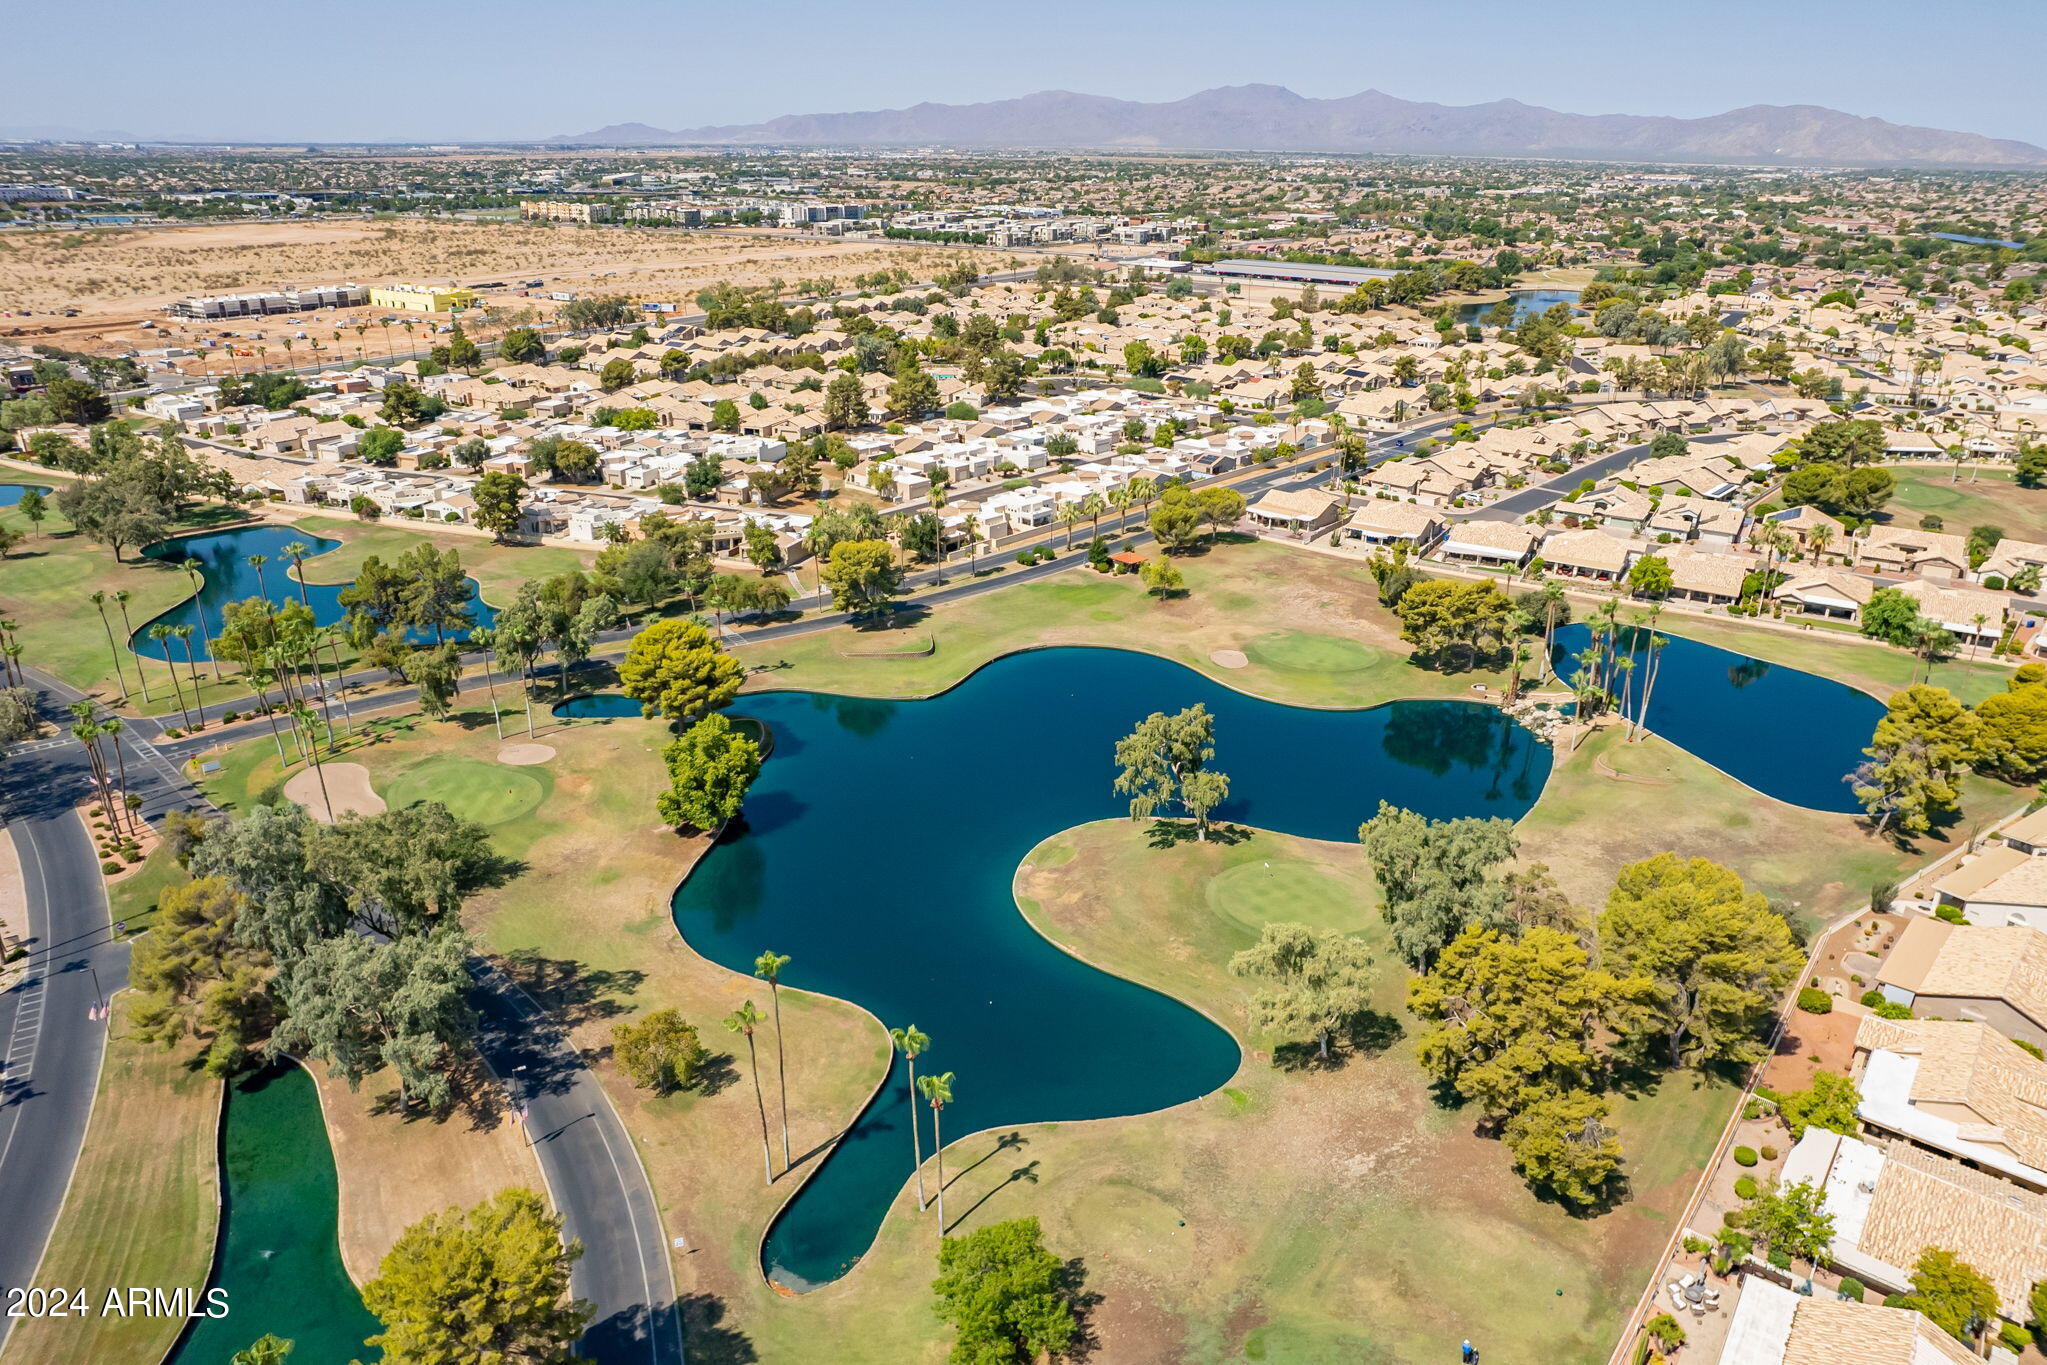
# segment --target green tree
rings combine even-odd
[[[790,956],[769,950],[757,955],[755,962],[755,975],[770,984],[772,1017],[775,1024],[779,1099],[785,1171],[793,1165],[790,1150],[786,1084],[786,1062],[783,1027],[779,1010],[779,989],[780,973],[792,960]]]
[[[1673,587],[1673,574],[1669,561],[1661,555],[1649,554],[1638,558],[1629,569],[1628,582],[1631,589],[1638,596],[1660,598],[1668,596]]]
[[[1923,834],[1959,809],[1961,773],[1983,754],[1982,721],[1943,688],[1917,684],[1893,695],[1864,753],[1870,758],[1854,774],[1854,791],[1879,833],[1895,827],[1899,834]]]
[[[1140,567],[1140,576],[1149,594],[1162,600],[1185,594],[1184,579],[1179,569],[1168,560],[1161,558],[1146,560]]]
[[[449,1209],[411,1225],[382,1260],[377,1277],[363,1286],[363,1305],[381,1321],[384,1331],[367,1339],[391,1365],[453,1365],[490,1361],[536,1365],[578,1365],[574,1346],[595,1313],[590,1304],[570,1297],[570,1269],[584,1252],[580,1240],[563,1238],[561,1220],[535,1191],[511,1187],[467,1210]]]
[[[1548,1094],[1593,1088],[1607,1070],[1606,1039],[1626,1029],[1632,1018],[1652,997],[1654,988],[1643,978],[1620,979],[1590,965],[1585,949],[1575,936],[1553,928],[1530,928],[1517,937],[1506,931],[1472,926],[1449,943],[1428,973],[1409,982],[1409,1005],[1415,1014],[1434,1025],[1420,1039],[1416,1058],[1425,1071],[1496,1119],[1516,1113]]]
[[[739,429],[741,418],[737,404],[729,398],[720,398],[713,404],[711,424],[714,430],[725,432],[735,432]]]
[[[693,723],[662,750],[671,785],[657,797],[657,812],[668,825],[714,832],[739,813],[747,791],[760,770],[761,758],[757,743],[736,731],[729,719],[714,712]]]
[[[834,378],[826,388],[823,409],[823,420],[828,428],[834,430],[847,430],[865,425],[869,418],[869,409],[864,390],[857,374],[843,373]]]
[[[1973,1344],[1987,1325],[1997,1320],[2000,1298],[1990,1279],[1949,1249],[1930,1245],[1921,1252],[1914,1264],[1910,1293],[1889,1300],[1890,1307],[1914,1309],[1957,1340]]]
[[[1262,983],[1253,997],[1249,1012],[1252,1027],[1295,1036],[1305,1034],[1315,1040],[1321,1058],[1329,1058],[1331,1033],[1369,1008],[1378,972],[1363,940],[1340,934],[1317,935],[1307,925],[1277,921],[1263,926],[1258,943],[1234,955],[1228,967],[1232,974],[1256,979]]]
[[[894,598],[901,590],[901,572],[885,539],[845,541],[834,545],[820,572],[822,580],[832,593],[834,608],[857,615],[890,610]]]
[[[354,1089],[371,1073],[388,1066],[399,1080],[401,1113],[417,1098],[430,1109],[442,1109],[454,1095],[448,1073],[457,1049],[469,1046],[477,1023],[465,997],[472,984],[467,963],[472,950],[465,934],[453,926],[381,943],[356,934],[342,934],[312,944],[294,965],[280,992],[285,1017],[267,1044],[272,1055],[288,1051],[317,1057]]]
[[[634,636],[618,669],[625,694],[642,703],[643,713],[650,717],[659,714],[671,722],[692,722],[728,704],[743,681],[744,668],[714,641],[705,627],[693,620],[671,620],[654,623]]]
[[[1821,1071],[1815,1073],[1809,1086],[1803,1090],[1777,1096],[1778,1110],[1794,1138],[1802,1137],[1809,1128],[1815,1127],[1852,1136],[1859,1128],[1858,1112],[1861,1096],[1853,1080],[1836,1073]]]
[[[1549,1191],[1568,1203],[1583,1206],[1597,1204],[1605,1195],[1621,1164],[1620,1140],[1607,1123],[1611,1108],[1605,1097],[1581,1090],[1545,1095],[1509,1118],[1501,1134],[1514,1157],[1516,1168],[1531,1184]]]
[[[1193,492],[1182,485],[1175,484],[1161,493],[1158,506],[1147,516],[1149,529],[1162,548],[1168,552],[1187,549],[1195,544],[1199,537],[1202,520],[1202,509]]]
[[[1880,587],[1875,590],[1862,612],[1861,631],[1864,635],[1906,648],[1910,648],[1922,632],[1926,623],[1919,610],[1916,600],[1896,588]]]
[[[94,385],[67,375],[46,381],[43,398],[50,408],[52,420],[61,424],[74,424],[87,426],[106,421],[111,414],[111,403]]]
[[[523,364],[539,362],[545,359],[545,345],[538,331],[529,327],[516,327],[507,331],[499,343],[498,356],[509,364]]]
[[[763,1017],[750,999],[722,1021],[727,1031],[744,1036],[749,1054],[749,1068],[755,1089],[763,1148],[764,1178],[766,1183],[772,1184],[774,1179],[769,1134],[754,1038],[755,1030],[763,1021]]]
[[[1396,950],[1418,970],[1428,972],[1437,954],[1468,926],[1511,928],[1505,886],[1486,874],[1512,859],[1517,848],[1512,821],[1468,817],[1434,822],[1382,800],[1375,815],[1360,826],[1359,833],[1381,891],[1381,913],[1391,926]]]
[[[1641,1020],[1639,1038],[1662,1037],[1671,1067],[1681,1065],[1688,1049],[1702,1062],[1751,1063],[1766,1054],[1762,1036],[1782,992],[1803,961],[1786,920],[1772,912],[1764,896],[1747,891],[1738,873],[1705,859],[1665,853],[1622,867],[1598,925],[1604,959],[1613,969],[1648,978],[1657,988],[1657,998]]]
[[[455,644],[447,643],[436,648],[416,650],[406,656],[400,666],[403,677],[417,689],[421,712],[429,719],[442,719],[451,713],[459,689],[462,666]]]
[[[887,398],[888,411],[895,417],[915,417],[938,406],[939,394],[936,382],[921,366],[914,350],[904,348],[894,370]]]
[[[1415,582],[1400,595],[1393,611],[1402,622],[1401,638],[1414,645],[1415,659],[1447,667],[1454,652],[1462,650],[1466,667],[1475,667],[1481,657],[1496,653],[1507,640],[1513,618],[1513,603],[1492,580],[1465,581],[1438,579]]]
[[[490,532],[496,541],[503,542],[518,526],[527,484],[517,475],[503,470],[493,470],[483,474],[472,487],[472,497],[475,503],[473,518],[477,526]]]
[[[1978,726],[1978,762],[1982,767],[2021,785],[2034,783],[2047,773],[2047,681],[2021,670],[2007,681],[2007,690],[1984,699],[1975,709]]]
[[[944,1194],[947,1183],[944,1173],[944,1152],[941,1118],[943,1108],[953,1100],[954,1072],[919,1077],[917,1091],[927,1102],[932,1112],[936,1169],[936,1200],[938,1221],[942,1237],[948,1226],[944,1212]]]
[[[1826,1211],[1824,1189],[1808,1180],[1785,1184],[1774,1181],[1750,1206],[1747,1227],[1757,1239],[1794,1260],[1805,1260],[1816,1268],[1829,1249],[1835,1230],[1834,1216]]]
[[[690,1087],[708,1053],[695,1029],[674,1009],[663,1009],[651,1012],[638,1021],[616,1024],[611,1031],[613,1058],[635,1086],[665,1094]]]
[[[268,1012],[266,955],[246,947],[237,936],[237,919],[246,901],[225,877],[205,875],[168,888],[159,897],[151,932],[137,940],[129,979],[141,996],[133,1018],[139,1037],[169,1047],[190,1032],[207,1041],[205,1071],[219,1078],[240,1071],[250,1042]]]
[[[892,1046],[905,1057],[911,1098],[910,1113],[916,1190],[920,1211],[927,1207],[922,1171],[920,1132],[920,1122],[917,1116],[915,1098],[920,1093],[915,1070],[916,1059],[931,1046],[931,1039],[914,1025],[889,1029]]]
[[[961,1237],[943,1237],[938,1257],[939,1275],[932,1285],[937,1317],[955,1327],[956,1337],[948,1359],[958,1365],[1002,1365],[1006,1362],[1026,1362],[1063,1353],[1074,1343],[1080,1329],[1071,1305],[1065,1264],[1045,1247],[1038,1219],[1027,1217],[987,1225]]]
[[[426,393],[417,386],[408,382],[397,381],[386,385],[378,414],[381,419],[392,427],[411,429],[440,416],[446,407],[438,398]]]
[[[1198,838],[1205,840],[1211,811],[1228,797],[1227,776],[1207,771],[1205,766],[1214,756],[1213,716],[1200,704],[1175,714],[1153,713],[1115,745],[1116,776],[1112,790],[1131,798],[1129,807],[1132,819],[1146,819],[1173,803],[1184,807],[1195,824]]]
[[[605,392],[614,392],[638,382],[639,374],[633,362],[623,357],[618,357],[606,362],[600,372],[599,381]]]

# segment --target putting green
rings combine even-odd
[[[1254,938],[1265,924],[1279,921],[1328,922],[1344,913],[1335,908],[1355,901],[1359,888],[1310,863],[1288,860],[1272,863],[1256,856],[1209,879],[1204,892],[1209,908],[1220,918],[1239,926]]]
[[[1268,634],[1247,642],[1243,652],[1254,662],[1280,672],[1330,674],[1357,672],[1371,667],[1375,661],[1375,652],[1367,646],[1341,637],[1294,631]]]
[[[442,802],[454,815],[489,826],[507,823],[535,810],[547,794],[551,780],[543,776],[545,769],[513,767],[466,757],[438,756],[404,772],[389,783],[385,793],[389,805],[394,808],[429,800]]]

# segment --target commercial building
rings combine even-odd
[[[1276,260],[1227,260],[1215,262],[1203,268],[1201,272],[1235,282],[1324,285],[1352,289],[1372,279],[1391,280],[1398,272],[1382,268],[1299,264]]]
[[[480,298],[474,290],[455,286],[435,286],[412,284],[372,287],[369,291],[369,302],[373,307],[418,312],[445,312],[475,306]]]
[[[318,309],[360,306],[369,300],[372,291],[360,285],[348,283],[334,285],[245,294],[189,297],[170,307],[169,311],[173,316],[203,320],[226,319]]]
[[[607,221],[612,217],[612,208],[607,204],[558,200],[521,200],[519,206],[521,217],[528,220],[587,223]]]

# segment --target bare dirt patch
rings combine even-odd
[[[356,763],[326,763],[318,770],[308,768],[293,775],[286,781],[283,791],[285,797],[305,807],[316,820],[329,823],[338,816],[350,814],[369,816],[383,813],[387,808],[386,802],[372,789],[368,768]]]

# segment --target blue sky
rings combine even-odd
[[[307,140],[541,137],[634,120],[669,128],[757,121],[781,114],[989,100],[1055,87],[1139,99],[1174,99],[1214,85],[1269,81],[1321,98],[1376,88],[1401,97],[1459,104],[1509,97],[1574,112],[1703,115],[1755,103],[1812,103],[1887,119],[2047,143],[2047,100],[2040,97],[2040,54],[2047,49],[2047,5],[2037,0],[1721,0],[1691,7],[1630,0],[1452,0],[1300,0],[1284,7],[1196,0],[1051,0],[1015,5],[878,0],[858,5],[759,0],[713,5],[657,0],[404,0],[316,4],[300,0],[220,0],[193,9],[151,0],[73,0],[11,9],[0,97],[0,127],[56,125],[170,136]],[[380,55],[416,48],[442,55],[442,70],[420,80],[415,62],[380,62]],[[246,70],[273,73],[252,81],[208,74]]]

